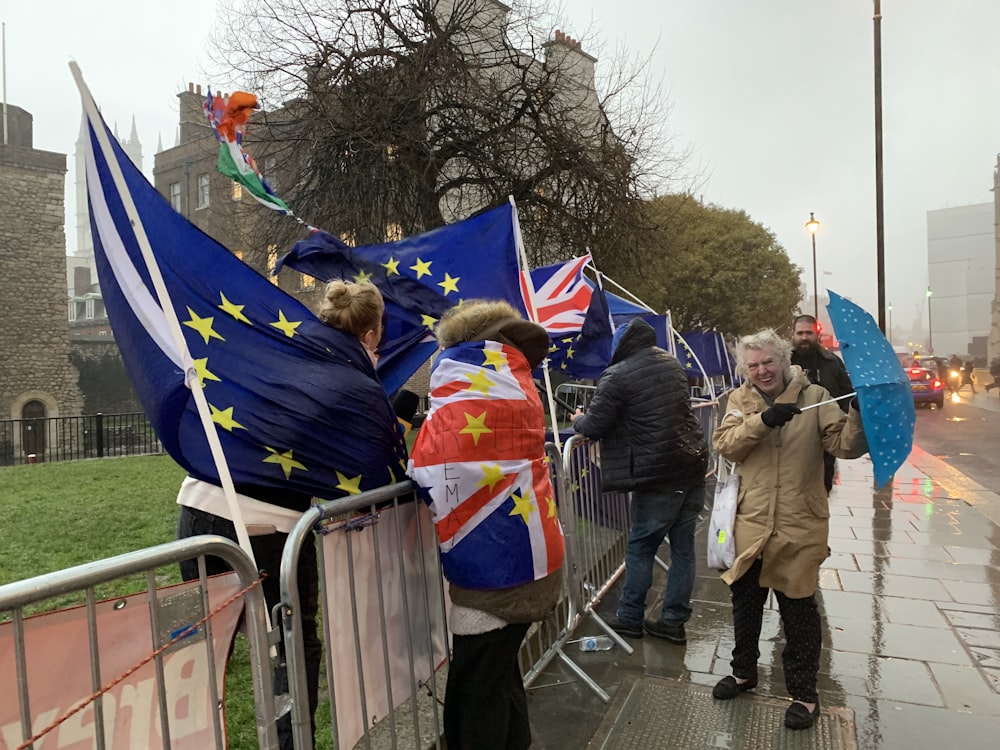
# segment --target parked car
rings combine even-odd
[[[945,384],[934,371],[921,367],[911,367],[906,369],[915,405],[934,403],[938,408],[944,408]]]

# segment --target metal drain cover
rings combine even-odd
[[[633,685],[612,724],[603,743],[593,741],[590,746],[610,750],[699,750],[703,749],[742,750],[856,750],[853,710],[821,707],[820,715],[811,729],[796,731],[788,730],[782,725],[788,701],[745,694],[731,701],[717,701],[712,698],[711,689],[700,685],[643,678]]]

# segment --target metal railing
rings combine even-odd
[[[163,449],[145,414],[138,412],[121,414],[99,414],[82,416],[35,418],[0,421],[0,466],[121,456],[131,456],[161,453]]]
[[[0,586],[0,681],[0,742],[19,742],[17,748],[81,745],[98,749],[123,746],[171,749],[226,748],[221,696],[222,676],[229,651],[229,642],[241,613],[249,646],[258,744],[265,749],[277,748],[274,701],[269,665],[265,603],[256,570],[248,556],[235,544],[218,536],[197,536]],[[199,580],[171,587],[159,587],[157,569],[189,559],[199,559]],[[99,602],[95,591],[99,585],[134,577],[138,573],[145,574],[145,592]],[[45,602],[69,595],[84,600],[84,606],[29,617],[27,613]],[[207,579],[204,561],[206,554],[223,559],[236,573]]]

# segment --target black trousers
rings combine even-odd
[[[530,745],[531,739],[526,696],[516,657],[530,624],[511,624],[501,629],[477,635],[454,635],[451,661],[445,695],[444,720],[445,739],[448,750],[526,750]]]
[[[317,708],[320,666],[322,661],[322,646],[317,629],[317,618],[319,598],[317,558],[315,544],[305,544],[300,555],[298,571],[298,592],[300,601],[310,714],[315,736],[315,713]],[[255,560],[260,571],[268,573],[261,584],[267,608],[270,612],[280,601],[280,562],[287,534],[273,533],[250,538]],[[177,539],[206,534],[216,534],[237,542],[235,527],[231,521],[197,509],[181,506],[177,530]],[[279,658],[274,670],[274,693],[278,695],[289,692],[283,640],[279,645]],[[276,721],[280,750],[293,750],[290,713],[286,713]],[[206,556],[206,574],[213,575],[227,572],[231,569],[220,558]],[[181,574],[184,581],[198,579],[197,560],[187,560],[180,563]]]
[[[822,637],[820,617],[814,596],[796,599],[789,598],[779,591],[775,591],[779,607],[786,644],[782,656],[786,688],[792,699],[808,703],[817,702],[816,682],[819,666]],[[745,574],[731,585],[735,642],[731,664],[734,676],[743,679],[753,679],[757,674],[757,663],[760,655],[759,644],[764,608],[769,590],[758,583],[763,562],[758,559]]]

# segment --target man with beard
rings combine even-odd
[[[822,386],[835,398],[855,391],[842,360],[820,344],[816,319],[810,315],[804,314],[795,318],[792,338],[793,348],[791,363],[800,367],[812,383]],[[835,457],[827,453],[824,456],[824,483],[828,494],[832,489],[835,466]],[[850,399],[844,399],[838,403],[844,412],[848,412]]]

